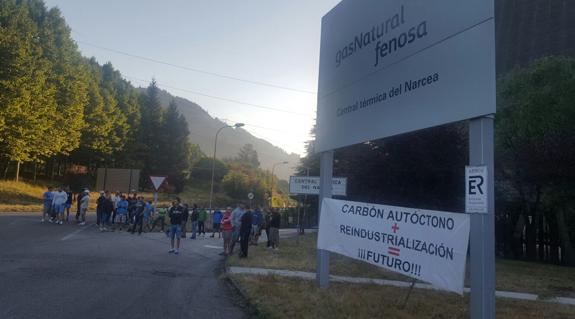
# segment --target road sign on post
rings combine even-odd
[[[486,189],[488,213],[471,215],[471,318],[495,318],[494,287],[494,253],[493,156],[493,115],[496,111],[495,94],[495,51],[494,4],[492,0],[445,0],[439,1],[417,0],[344,0],[322,18],[322,23],[315,152],[321,154],[320,208],[322,198],[331,197],[331,179],[333,164],[333,150],[350,145],[459,121],[470,120],[470,165],[487,167]],[[329,252],[318,249],[318,277],[320,286],[326,287],[329,276]],[[320,219],[333,217],[320,209]]]
[[[320,177],[314,176],[290,176],[289,185],[289,193],[293,195],[319,195],[320,191]],[[347,178],[343,177],[334,177],[332,181],[332,191],[334,196],[347,196]]]
[[[155,189],[154,196],[154,204],[156,204],[158,200],[158,191],[161,186],[165,180],[166,178],[166,176],[150,176],[150,179]]]

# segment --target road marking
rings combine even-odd
[[[221,246],[205,245],[203,246],[207,248],[218,249],[223,249],[223,247]]]
[[[69,240],[70,239],[74,236],[90,227],[94,225],[93,224],[86,226],[85,226],[67,235],[60,239],[63,241]]]

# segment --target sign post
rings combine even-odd
[[[254,195],[253,192],[249,192],[247,196],[250,201],[250,208],[254,208],[252,206],[252,200],[254,199]]]
[[[332,151],[327,151],[320,154],[320,179],[319,208],[320,223],[321,223],[322,209],[322,203],[323,199],[332,197],[333,162],[334,152]],[[320,288],[327,288],[329,285],[329,251],[317,248],[317,268],[316,279]],[[319,230],[321,233],[321,228]]]
[[[158,191],[161,186],[165,180],[166,178],[166,176],[150,176],[150,179],[155,189],[154,196],[154,205],[157,205],[158,197]]]
[[[494,169],[493,128],[493,116],[488,116],[470,120],[469,127],[469,148],[470,166],[485,166],[487,173],[486,186],[483,190],[487,197],[487,213],[471,214],[470,247],[471,302],[470,313],[472,319],[495,318],[495,246],[494,213]]]

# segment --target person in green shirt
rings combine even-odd
[[[205,208],[199,212],[198,221],[198,235],[203,234],[204,239],[205,237],[205,223],[208,217],[208,214]]]
[[[150,231],[153,232],[153,231],[156,226],[156,225],[160,224],[161,230],[163,232],[164,232],[165,220],[165,218],[167,214],[167,208],[165,207],[159,207],[154,214],[154,220]]]

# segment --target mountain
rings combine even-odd
[[[246,144],[252,144],[257,152],[259,159],[261,168],[271,170],[274,163],[289,161],[288,165],[277,165],[274,172],[278,178],[282,179],[289,180],[289,176],[293,174],[295,166],[299,164],[300,159],[299,155],[293,153],[289,154],[284,150],[279,147],[275,146],[263,139],[254,136],[244,129],[240,129],[228,130],[219,134],[216,157],[219,159],[234,157],[238,154],[240,148]],[[217,130],[227,124],[220,120],[211,116],[199,105],[184,98],[171,95],[168,91],[162,90],[160,96],[160,100],[163,106],[167,106],[173,100],[177,103],[179,111],[187,119],[191,142],[199,145],[202,151],[210,158],[213,154],[214,140]],[[138,88],[143,92],[146,88]]]

